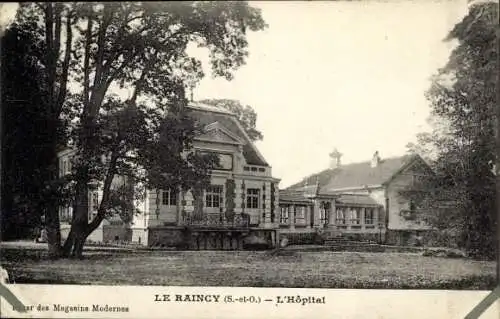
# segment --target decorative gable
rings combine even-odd
[[[221,143],[226,144],[241,145],[245,144],[244,141],[237,136],[232,133],[218,122],[215,122],[208,125],[204,128],[203,133],[199,135],[196,139],[198,140],[210,142]]]

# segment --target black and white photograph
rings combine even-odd
[[[281,288],[341,289],[491,291],[498,285],[498,209],[500,165],[498,93],[499,5],[497,1],[439,0],[375,0],[369,1],[227,1],[107,2],[29,2],[0,4],[1,46],[1,228],[0,259],[2,282],[9,286],[38,285]],[[182,301],[218,302],[218,296],[185,295]],[[325,303],[325,297],[305,297],[299,303]],[[68,315],[55,304],[49,307],[55,314]],[[155,294],[155,301],[167,301],[168,295]],[[75,308],[82,316],[91,314]]]

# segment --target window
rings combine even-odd
[[[336,216],[337,224],[345,224],[345,213],[343,209],[337,209],[336,212]]]
[[[411,214],[414,214],[416,210],[416,206],[414,202],[412,201],[410,201],[409,204],[409,209]]]
[[[205,206],[208,208],[216,208],[221,207],[222,200],[223,186],[221,185],[211,185],[206,189],[205,202]]]
[[[360,224],[360,212],[358,208],[352,208],[350,214],[351,216],[350,223],[355,225]]]
[[[60,218],[61,222],[71,222],[72,216],[72,207],[69,205],[65,206],[60,207]]]
[[[304,220],[305,218],[305,216],[306,206],[295,206],[295,222]]]
[[[329,202],[321,202],[320,207],[320,220],[322,224],[328,224],[329,213],[331,208],[331,203]]]
[[[280,208],[280,224],[288,224],[289,212],[289,207],[287,206],[283,206],[281,207]]]
[[[176,206],[177,204],[177,192],[174,190],[169,189],[167,190],[162,191],[162,205],[167,206]]]
[[[259,208],[259,201],[260,189],[258,189],[248,188],[247,191],[246,204],[246,208],[252,209],[256,209]]]
[[[366,208],[365,213],[365,218],[364,223],[369,225],[374,224],[374,214],[375,212],[373,208]]]
[[[92,195],[91,203],[92,207],[92,210],[97,211],[99,207],[99,197],[97,192],[93,192]]]

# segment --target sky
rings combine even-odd
[[[235,72],[233,81],[210,77],[207,51],[193,48],[191,53],[202,60],[207,75],[194,90],[194,99],[219,98],[235,99],[254,108],[257,113],[257,128],[264,134],[264,140],[257,143],[257,147],[273,168],[273,176],[281,179],[280,188],[299,181],[304,177],[327,168],[329,164],[329,153],[336,147],[342,154],[342,164],[369,160],[376,150],[382,158],[403,155],[406,151],[406,144],[415,140],[416,133],[429,129],[426,122],[430,109],[424,95],[430,84],[429,77],[445,64],[454,45],[443,41],[449,31],[467,12],[467,0],[374,1],[283,2],[249,2],[253,6],[260,8],[264,19],[269,26],[265,31],[251,32],[248,36],[250,54],[245,65]],[[0,9],[0,17],[3,23],[15,10],[15,5],[3,5]]]
[[[194,91],[194,99],[215,98],[237,99],[257,111],[257,128],[263,132],[264,139],[256,145],[272,167],[274,176],[281,179],[280,187],[285,187],[300,180],[304,177],[327,168],[329,164],[329,153],[336,147],[342,154],[342,164],[370,160],[374,152],[378,150],[382,158],[403,155],[406,151],[406,143],[414,141],[418,132],[429,129],[426,122],[430,109],[429,104],[424,95],[430,84],[430,77],[445,64],[455,44],[442,41],[449,31],[466,13],[467,1],[419,1],[281,2],[250,2],[254,6],[261,8],[263,17],[269,26],[266,30],[248,34],[250,56],[246,64],[237,71],[232,82],[207,76]],[[200,50],[194,54],[203,57],[204,67],[209,68],[207,55]]]

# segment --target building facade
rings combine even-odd
[[[196,137],[193,146],[196,151],[215,153],[219,156],[220,166],[212,171],[210,186],[200,192],[189,190],[185,192],[178,190],[148,190],[145,199],[136,205],[146,213],[135,216],[132,227],[132,241],[151,246],[175,246],[182,242],[182,238],[189,235],[189,248],[200,249],[240,249],[248,241],[261,242],[276,246],[278,225],[277,216],[279,196],[279,179],[272,177],[272,169],[250,139],[234,114],[214,107],[193,103],[188,106],[190,116],[204,127],[203,133]]]
[[[280,232],[294,238],[320,231],[334,237],[341,236],[358,239],[365,239],[383,243],[407,245],[418,242],[424,233],[430,230],[429,226],[423,221],[414,204],[400,193],[421,178],[433,173],[421,156],[413,155],[381,159],[377,151],[370,161],[345,165],[341,165],[341,154],[336,150],[330,154],[330,167],[304,179],[300,182],[280,191]]]
[[[260,244],[264,246],[275,246],[278,240],[279,180],[272,176],[272,169],[246,133],[234,114],[211,106],[191,103],[187,108],[190,116],[203,127],[202,133],[195,138],[193,147],[196,151],[218,154],[221,164],[210,172],[210,185],[206,189],[182,191],[178,189],[169,189],[163,190],[147,189],[143,199],[135,202],[135,207],[141,213],[133,215],[132,223],[119,225],[124,231],[122,237],[139,245],[167,247],[182,247],[190,249],[239,249],[248,244]],[[109,218],[88,239],[100,241],[119,238],[115,233],[110,234],[110,224],[118,224],[117,218]],[[89,219],[94,214],[102,195],[100,190],[89,194]],[[69,170],[71,151],[64,151],[59,154],[61,170]],[[71,207],[61,207],[61,220],[71,221]]]

